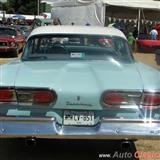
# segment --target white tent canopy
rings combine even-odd
[[[123,19],[126,15],[129,18],[138,18],[138,11],[139,9],[143,10],[147,10],[149,12],[146,12],[147,18],[151,19],[155,18],[155,15],[152,13],[155,12],[157,18],[158,17],[160,17],[160,3],[159,1],[149,0],[42,0],[49,3],[53,3],[52,18],[57,17],[61,20],[62,24],[71,24],[72,22],[77,25],[81,24],[82,25],[86,25],[84,24],[88,23],[92,25],[104,25],[105,23],[105,16],[107,15],[108,16],[112,15],[116,17],[120,18],[120,15]],[[109,12],[112,14],[110,14],[105,14]],[[126,9],[126,13],[124,12]],[[117,11],[114,13],[112,12]]]
[[[70,6],[81,5],[93,3],[96,3],[100,1],[104,4],[108,5],[117,6],[122,6],[127,7],[136,8],[151,9],[160,10],[160,3],[159,1],[151,0],[41,0],[41,2],[45,2],[59,6],[66,6],[66,7]]]
[[[53,18],[56,17],[58,17],[61,21],[61,23],[65,25],[68,24],[74,23],[76,25],[84,25],[88,24],[93,25],[104,25],[105,18],[104,14],[105,12],[104,8],[105,9],[101,0],[62,0],[57,0],[56,2],[55,0],[53,5],[54,7],[52,11]]]
[[[133,8],[146,9],[160,10],[160,2],[152,0],[103,0],[103,3],[107,5],[118,6]]]

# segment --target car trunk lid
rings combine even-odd
[[[125,64],[115,63],[108,61],[88,61],[84,62],[80,61],[73,61],[69,62],[63,61],[35,61],[33,62],[23,62],[17,74],[15,82],[15,86],[19,88],[27,87],[30,88],[47,88],[55,90],[58,96],[58,100],[54,107],[64,109],[92,109],[90,110],[98,109],[102,109],[100,102],[101,96],[104,91],[109,90],[128,90],[133,92],[138,90],[143,91],[143,84],[140,76],[134,64]]]

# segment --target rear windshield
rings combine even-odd
[[[132,54],[127,42],[124,38],[111,36],[101,35],[41,35],[39,36],[35,36],[30,38],[27,43],[24,52],[22,59],[25,60],[79,60],[106,60],[110,58],[113,58],[120,61],[131,62],[133,61]]]

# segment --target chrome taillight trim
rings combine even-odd
[[[160,90],[107,90],[103,92],[100,99],[100,104],[104,107],[106,108],[107,107],[113,106],[113,108],[116,107],[114,108],[118,107],[116,108],[122,108],[119,106],[128,106],[129,109],[130,107],[133,103],[129,103],[117,104],[113,104],[109,106],[109,105],[104,103],[103,100],[104,95],[107,93],[117,93],[128,94],[128,96],[126,97],[132,98],[136,100],[136,98],[140,100],[134,102],[136,102],[135,104],[143,108],[143,106],[147,105],[143,103],[145,94],[154,95],[159,95],[160,97]],[[158,105],[154,105],[156,106],[160,106],[160,104],[156,104]],[[139,93],[138,94],[138,95],[135,94]],[[149,103],[148,106],[150,105]]]
[[[41,88],[25,87],[15,87],[17,88],[11,87],[0,87],[0,89],[13,90],[15,94],[15,100],[12,102],[15,102],[20,105],[23,104],[28,105],[26,104],[31,105],[38,105],[53,106],[56,102],[58,97],[56,91],[52,89],[48,88]],[[26,101],[19,101],[21,100],[17,97],[20,96],[17,94],[21,93],[24,94],[28,94],[28,95],[33,93],[38,91],[47,91],[51,92],[54,96],[55,97],[54,101],[48,104],[34,104],[33,101],[30,100]]]
[[[19,95],[17,94],[22,93],[26,94],[31,93],[31,98],[29,99],[32,99],[35,92],[40,91],[46,91],[47,93],[47,91],[51,93],[52,93],[55,98],[53,99],[55,100],[50,103],[44,104],[34,104],[34,101],[29,100],[28,103],[30,103],[30,105],[39,105],[48,106],[52,106],[56,103],[57,99],[57,95],[55,91],[51,89],[43,88],[33,88],[35,89],[31,88],[25,88],[21,89],[23,88],[19,88],[17,89],[16,90],[16,94]],[[22,103],[27,103],[24,101],[20,101],[17,103],[21,104]]]
[[[103,107],[107,108],[105,107],[109,107],[110,109],[109,104],[105,104],[104,99],[104,95],[108,93],[120,93],[124,94],[126,99],[130,99],[130,101],[132,98],[136,100],[135,102],[134,100],[134,103],[128,102],[124,102],[120,104],[113,104],[110,106],[120,107],[118,106],[125,105],[123,106],[128,105],[138,104],[139,105],[141,101],[143,93],[143,91],[141,90],[107,90],[103,92],[100,99],[100,103]],[[137,100],[135,99],[139,99]]]

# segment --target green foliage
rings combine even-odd
[[[5,10],[7,13],[12,14],[24,14],[33,15],[37,14],[37,4],[38,0],[9,0],[5,3],[0,2],[0,10]]]

